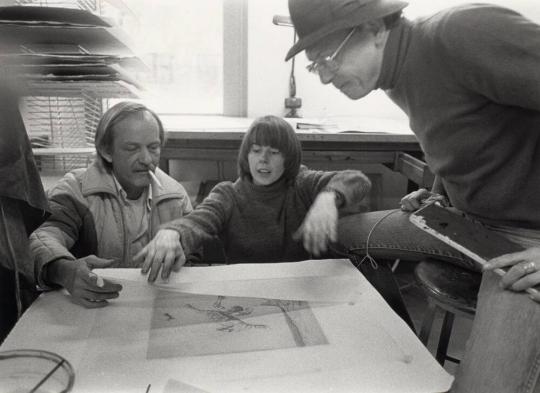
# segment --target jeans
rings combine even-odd
[[[526,293],[518,293],[499,288],[500,276],[490,272],[483,275],[472,332],[467,344],[464,357],[457,371],[451,393],[540,393],[540,305],[529,298]],[[379,211],[348,216],[340,219],[338,228],[340,245],[349,252],[358,256],[353,261],[369,264],[370,259],[363,259],[367,252],[375,260],[396,259],[420,261],[429,257],[445,261],[475,271],[480,271],[478,264],[439,240],[419,229],[408,221],[409,214],[396,210],[394,211]],[[508,238],[521,244],[526,247],[540,246],[540,231],[523,230],[505,227],[490,227]]]
[[[479,267],[470,259],[441,241],[418,228],[408,221],[409,213],[398,210],[385,210],[351,215],[341,218],[338,225],[338,233],[339,243],[349,252],[364,256],[368,252],[371,257],[376,260],[381,259],[393,260],[398,259],[404,260],[419,261],[430,257],[445,261],[472,270],[479,271]]]
[[[471,269],[476,267],[471,260],[431,235],[424,232],[409,222],[408,218],[409,214],[398,210],[388,210],[352,215],[340,219],[338,226],[338,255],[349,257],[353,263],[380,294],[388,304],[414,331],[415,329],[402,297],[397,283],[389,266],[395,259],[419,261],[428,257],[433,257]]]
[[[458,369],[451,393],[540,393],[540,304],[530,299],[525,292],[515,292],[499,288],[500,277],[492,272],[486,272],[483,277],[479,294],[476,313],[470,338],[467,343],[465,355]],[[514,229],[490,227],[492,229],[527,248],[540,245],[540,231]]]

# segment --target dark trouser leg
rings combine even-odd
[[[15,271],[19,270],[19,275],[21,312],[25,310],[38,295],[33,282],[33,267],[32,260],[29,254],[27,233],[19,201],[4,197],[0,197],[0,342],[4,339],[18,318]]]
[[[6,269],[0,266],[0,342],[2,342],[17,321],[17,308],[15,296],[15,285],[14,272]]]
[[[379,293],[393,310],[397,314],[406,322],[414,332],[415,328],[402,296],[397,281],[396,281],[388,261],[379,259],[376,267],[367,260],[362,261],[362,257],[353,254],[350,258],[353,263],[357,267],[370,283]]]
[[[12,271],[0,266],[0,343],[4,340],[17,321],[18,315],[16,291],[15,278],[15,273]],[[22,308],[21,312],[27,309],[37,297],[39,293],[21,274],[19,277],[21,287],[20,292],[20,299]]]

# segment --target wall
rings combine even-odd
[[[256,117],[267,113],[280,114],[285,114],[283,102],[288,95],[288,84],[292,61],[284,62],[284,56],[293,42],[293,31],[291,27],[277,26],[272,23],[272,15],[288,15],[287,0],[250,0],[248,12],[248,117]],[[354,116],[387,117],[406,120],[405,116],[400,109],[389,103],[383,92],[375,92],[364,98],[360,103],[350,100],[332,86],[325,86],[320,83],[318,77],[307,72],[305,68],[308,63],[304,54],[296,55],[295,74],[297,89],[297,96],[302,98],[303,103],[301,111],[302,117],[323,118],[327,116]]]
[[[272,15],[288,15],[287,0],[248,0],[248,117],[255,117],[267,114],[285,115],[286,111],[284,107],[284,100],[288,95],[288,83],[291,70],[291,61],[284,62],[285,54],[293,42],[293,28],[284,26],[277,26],[272,23]],[[323,120],[328,116],[350,116],[387,117],[407,121],[401,110],[391,103],[382,92],[375,92],[360,101],[352,101],[332,86],[325,86],[320,83],[318,77],[307,72],[305,68],[308,63],[304,53],[296,57],[295,74],[298,95],[302,100],[301,116]],[[406,190],[406,180],[400,175],[381,165],[363,165],[358,168],[370,175],[373,180],[380,181],[383,192],[377,208],[395,208]],[[346,164],[334,164],[326,169],[346,169]],[[319,169],[325,169],[321,164],[305,162],[308,166]]]
[[[248,0],[248,117],[254,117],[269,113],[276,114],[284,114],[283,101],[288,94],[288,81],[291,68],[291,61],[284,63],[284,57],[293,42],[292,28],[272,24],[272,15],[288,15],[287,0]],[[351,116],[383,117],[406,120],[404,113],[398,108],[380,91],[373,92],[363,99],[356,101],[350,100],[332,86],[322,85],[316,76],[308,73],[304,68],[308,63],[305,55],[301,53],[296,58],[295,73],[297,88],[297,96],[303,98],[302,113],[304,117]],[[409,0],[410,5],[405,9],[406,16],[413,19],[422,15],[428,15],[438,10],[457,4],[475,2],[462,0]],[[485,0],[489,2],[511,8],[540,23],[540,2],[536,0]]]
[[[288,83],[292,63],[284,61],[285,54],[293,42],[293,31],[291,27],[277,26],[272,23],[272,15],[288,15],[287,0],[248,0],[248,46],[247,117],[255,117],[267,114],[283,115],[286,113],[283,103],[288,94]],[[332,86],[322,85],[316,76],[310,74],[304,69],[308,62],[303,53],[296,57],[295,72],[298,97],[302,98],[301,114],[305,117],[323,119],[328,116],[357,116],[390,118],[407,122],[406,115],[388,99],[383,92],[377,91],[358,101],[348,99]],[[401,176],[380,165],[364,165],[360,169],[375,176],[382,175],[383,198],[381,208],[395,208],[406,189],[406,180]],[[200,162],[177,162],[171,164],[171,171],[178,179],[184,182],[193,181],[199,178],[217,179],[217,165]],[[429,14],[439,9],[456,4],[468,2],[460,0],[411,0],[405,14],[411,18]],[[536,0],[490,0],[490,2],[513,8],[540,23],[540,3]],[[228,178],[234,179],[236,175],[234,163],[226,163],[225,172]],[[341,166],[335,166],[330,169],[341,169]],[[189,171],[183,170],[189,167]]]

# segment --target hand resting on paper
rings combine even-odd
[[[299,229],[294,233],[293,238],[296,240],[302,240],[304,248],[313,255],[318,256],[322,253],[326,252],[329,243],[337,241],[337,234],[338,212],[335,201],[336,196],[334,192],[324,191],[318,194]]]
[[[154,283],[161,269],[161,278],[165,281],[167,281],[172,270],[177,271],[186,263],[186,257],[183,248],[180,242],[180,236],[177,231],[169,229],[161,229],[149,243],[134,257],[134,261],[139,264],[143,260],[141,273],[146,275],[149,271],[148,281]]]
[[[502,288],[510,289],[516,291],[523,291],[540,284],[540,247],[533,247],[522,251],[503,255],[492,259],[485,264],[483,270],[488,271],[498,268],[502,268],[509,267],[509,268],[502,278],[500,284]],[[540,302],[540,293],[529,294],[533,300]]]
[[[443,195],[436,193],[430,191],[424,188],[422,188],[408,194],[401,199],[400,204],[401,210],[411,212],[418,210],[423,204],[434,202],[439,202],[443,206],[447,207],[449,204],[447,198]]]
[[[74,302],[88,308],[94,308],[103,307],[108,304],[108,299],[113,299],[119,297],[119,293],[122,289],[121,285],[102,278],[91,271],[93,268],[108,268],[115,260],[99,258],[93,255],[75,260],[59,259],[49,263],[46,267],[46,281],[50,283],[60,285],[70,293]]]

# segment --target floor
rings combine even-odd
[[[415,283],[413,271],[414,264],[401,262],[395,271],[398,282],[401,288],[405,303],[413,320],[416,330],[419,331],[425,311],[427,307],[427,300],[421,288]],[[472,324],[472,320],[464,317],[456,316],[449,345],[448,354],[458,359],[462,358],[466,342],[469,336]],[[435,356],[438,339],[443,317],[441,313],[437,313],[429,341],[427,346],[431,353]],[[444,367],[449,373],[454,374],[457,366],[454,362],[446,361]]]

